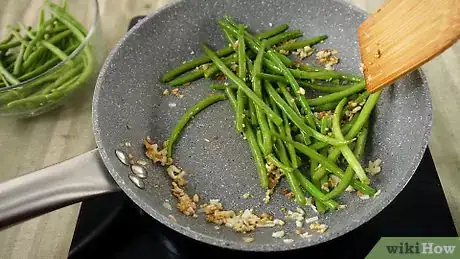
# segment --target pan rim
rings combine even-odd
[[[432,100],[426,77],[421,69],[415,70],[421,80],[421,87],[426,88],[426,104],[427,114],[426,118],[427,122],[423,131],[424,138],[422,143],[422,147],[418,153],[414,154],[414,161],[410,167],[410,171],[405,176],[395,187],[396,191],[390,194],[388,198],[384,200],[377,206],[372,207],[367,213],[361,215],[359,220],[351,222],[347,227],[337,231],[324,233],[319,239],[312,241],[296,242],[294,246],[282,243],[254,245],[248,245],[241,242],[219,239],[204,233],[195,231],[173,222],[167,217],[159,213],[154,209],[133,191],[137,187],[129,187],[116,171],[109,158],[112,154],[110,150],[103,149],[103,146],[97,110],[96,108],[101,94],[102,84],[103,79],[115,54],[123,46],[124,42],[148,20],[156,16],[160,13],[188,1],[186,0],[180,0],[168,4],[160,8],[143,18],[124,35],[111,50],[104,63],[98,76],[93,97],[92,112],[93,130],[97,146],[103,162],[111,175],[126,195],[138,206],[153,218],[171,229],[195,240],[219,247],[224,248],[241,251],[264,252],[287,251],[314,246],[334,239],[344,235],[354,230],[369,221],[382,211],[395,199],[408,183],[417,169],[420,163],[428,144],[431,133],[432,125]],[[344,0],[329,0],[341,4],[366,16],[369,14],[359,7]]]

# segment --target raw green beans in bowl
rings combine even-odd
[[[101,39],[96,37],[100,35],[99,31],[99,9],[97,0],[80,1],[74,0],[44,0],[43,4],[35,9],[31,6],[24,17],[11,20],[1,24],[3,29],[0,35],[0,116],[32,117],[39,115],[72,101],[78,92],[91,84],[98,70],[101,59],[99,47]]]

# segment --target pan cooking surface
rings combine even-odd
[[[239,1],[213,1],[187,1],[166,7],[134,27],[113,51],[107,61],[100,76],[94,97],[93,116],[96,140],[105,164],[114,178],[131,199],[149,214],[164,224],[190,237],[215,245],[245,250],[285,250],[314,245],[341,235],[357,227],[379,212],[399,193],[415,171],[425,149],[431,126],[431,101],[424,76],[418,71],[412,73],[397,83],[396,87],[385,90],[374,113],[365,160],[380,158],[383,162],[381,174],[371,179],[374,186],[383,192],[376,199],[361,200],[355,195],[344,195],[337,201],[348,206],[345,210],[332,212],[320,217],[320,222],[330,226],[324,234],[314,234],[310,239],[303,239],[295,234],[295,221],[286,221],[285,238],[295,239],[292,245],[285,245],[282,239],[273,239],[270,234],[282,228],[265,228],[249,234],[256,239],[250,245],[243,241],[242,236],[225,227],[216,230],[212,224],[207,224],[202,216],[196,219],[182,215],[175,208],[175,198],[170,194],[171,186],[170,180],[163,168],[149,164],[145,190],[135,187],[128,178],[129,168],[118,161],[115,152],[121,143],[130,142],[133,146],[120,148],[131,152],[137,157],[145,159],[142,141],[145,136],[150,136],[159,145],[167,138],[175,123],[189,106],[213,92],[208,87],[211,81],[201,80],[182,88],[184,97],[162,96],[163,90],[172,88],[159,82],[159,77],[166,71],[179,65],[182,61],[202,54],[198,43],[205,41],[215,48],[224,47],[225,41],[215,21],[224,14],[229,14],[257,30],[268,29],[270,24],[289,23],[293,29],[300,29],[306,37],[326,33],[330,39],[317,47],[338,49],[341,62],[336,70],[357,73],[360,61],[356,36],[356,29],[365,15],[346,4],[334,1],[279,1],[275,0]],[[283,196],[278,188],[268,205],[263,203],[264,192],[259,186],[256,170],[246,143],[235,131],[233,113],[229,101],[224,101],[213,105],[198,115],[186,128],[175,149],[175,160],[189,175],[188,194],[198,193],[202,202],[219,198],[226,209],[238,210],[252,208],[258,213],[267,212],[284,220],[280,208],[295,210],[297,205]],[[310,208],[305,207],[306,219],[316,215]],[[170,201],[173,211],[164,207],[165,200]],[[250,192],[254,198],[244,199],[243,194]]]

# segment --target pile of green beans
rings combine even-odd
[[[66,0],[61,7],[51,1],[46,0],[41,8],[38,22],[35,28],[18,23],[14,26],[8,25],[9,34],[0,43],[0,110],[5,112],[30,111],[57,103],[74,91],[89,79],[93,71],[93,57],[88,45],[75,58],[68,57],[81,46],[87,35],[87,31],[67,10]],[[55,67],[61,62],[66,62],[59,67]]]
[[[306,205],[306,192],[313,198],[319,212],[323,213],[331,209],[338,209],[339,203],[335,200],[350,186],[362,193],[371,196],[375,195],[376,190],[370,186],[370,181],[360,163],[365,150],[370,116],[379,99],[381,92],[370,94],[365,90],[365,81],[361,77],[302,64],[300,65],[281,53],[317,44],[327,39],[324,35],[297,41],[289,41],[303,35],[298,30],[289,31],[289,25],[283,24],[253,36],[248,30],[248,26],[238,23],[228,16],[224,16],[218,23],[229,43],[228,47],[215,51],[203,43],[202,46],[205,56],[191,60],[164,74],[161,81],[176,87],[178,80],[182,85],[205,76],[211,79],[219,71],[231,82],[222,83],[214,82],[210,86],[213,90],[223,91],[231,103],[235,113],[235,126],[237,132],[244,135],[247,141],[257,168],[261,187],[270,188],[266,164],[272,164],[281,170],[298,204]],[[168,155],[172,155],[174,142],[179,136],[186,122],[199,111],[216,101],[224,100],[223,93],[206,98],[198,103],[188,111],[175,127],[168,141]],[[342,179],[337,185],[328,183],[332,174]],[[320,93],[314,98],[307,98],[306,94]],[[230,69],[230,62],[238,65],[237,69]],[[205,68],[199,66],[209,63]],[[349,114],[343,117],[346,110]]]

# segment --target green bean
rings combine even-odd
[[[244,130],[244,134],[249,144],[252,154],[254,161],[255,159],[256,166],[259,176],[260,183],[263,188],[268,188],[268,177],[264,158],[259,148],[259,146],[255,135],[251,126],[247,125]],[[246,123],[249,124],[249,122]]]
[[[68,58],[70,57],[66,55],[66,53],[61,50],[60,49],[49,42],[45,40],[42,40],[41,43],[44,46],[53,53],[59,58],[63,61],[69,60],[66,63],[73,66],[74,65],[73,61]]]
[[[21,42],[20,41],[16,41],[14,42],[10,42],[5,44],[1,44],[0,47],[0,51],[5,51],[5,52],[10,49],[21,45]]]
[[[255,110],[258,124],[259,124],[262,135],[263,141],[263,146],[262,150],[265,155],[271,154],[272,150],[272,140],[270,134],[268,133],[269,129],[268,123],[265,114],[261,108],[255,105]],[[256,74],[261,71],[262,61],[264,56],[266,44],[266,40],[264,40],[262,44],[261,49],[258,53],[255,61],[253,66],[253,70],[252,74]],[[253,78],[252,83],[252,87],[256,95],[260,98],[262,98],[262,91],[261,80],[257,78]]]
[[[329,70],[323,71],[313,72],[298,70],[300,69],[289,69],[290,73],[292,74],[294,78],[298,79],[302,79],[315,80],[313,79],[323,80],[340,79],[344,76],[334,71],[327,71]],[[263,63],[272,71],[277,73],[276,74],[282,75],[284,73],[283,72],[280,67],[269,60],[267,60]]]
[[[171,70],[165,73],[161,78],[161,82],[166,83],[172,80],[179,75],[184,73],[197,67],[203,64],[207,63],[211,61],[208,56],[204,56],[194,59],[190,60]],[[216,56],[221,57],[226,56],[234,52],[233,48],[234,47],[230,46],[216,51]]]
[[[41,74],[45,72],[49,69],[53,67],[57,64],[59,63],[60,59],[57,57],[53,57],[47,61],[42,65],[27,73],[19,77],[20,82],[21,81],[25,81]],[[78,46],[71,46],[73,47],[69,47],[64,51],[67,55],[68,54],[72,53],[74,49]]]
[[[263,143],[262,134],[260,130],[258,129],[256,133],[256,137],[258,142],[259,148],[261,151],[263,147],[263,145],[262,147]]]
[[[28,70],[40,57],[43,53],[43,52],[47,50],[44,46],[39,46],[38,49],[33,52],[27,60],[25,60],[23,66],[24,70]],[[67,37],[72,34],[72,31],[68,30],[66,31],[65,31],[55,35],[49,39],[47,40],[52,44],[54,44]],[[84,37],[83,35],[83,40],[80,41],[84,41]]]
[[[235,111],[236,111],[237,105],[235,94],[233,89],[229,88],[226,88],[225,91],[226,94],[228,99],[229,99],[232,106]]]
[[[184,128],[190,120],[197,114],[204,109],[213,104],[219,101],[222,101],[226,99],[226,95],[220,94],[214,94],[198,102],[186,111],[186,112],[176,124],[174,128],[171,133],[170,137],[168,138],[167,145],[168,157],[171,158],[173,149],[175,142],[178,138]]]
[[[249,103],[248,101],[248,105],[249,119],[248,119],[251,125],[258,125],[258,122],[256,114],[255,107],[254,103],[250,101]]]
[[[23,59],[24,52],[26,48],[26,45],[22,44],[20,50],[20,51],[16,60],[14,64],[14,68],[13,75],[18,76],[21,72],[22,67]]]
[[[16,39],[22,44],[29,45],[29,43],[18,31],[14,29],[10,29],[11,32]]]
[[[327,200],[332,199],[338,196],[345,191],[345,190],[351,183],[353,179],[354,173],[354,169],[350,166],[349,165],[345,171],[345,172],[344,176],[335,188],[329,193],[324,197],[320,200]],[[367,140],[368,128],[368,123],[366,123],[366,124],[358,135],[354,152],[355,156],[359,159],[361,158],[364,152],[365,146]]]
[[[368,99],[364,105],[356,121],[353,125],[348,133],[346,134],[345,139],[351,139],[355,137],[366,123],[370,116],[372,111],[376,105],[379,99],[382,92],[381,90],[370,95]]]
[[[244,133],[250,147],[253,157],[256,162],[256,168],[258,172],[259,176],[260,183],[263,188],[268,188],[268,177],[265,165],[264,157],[261,153],[258,141],[250,125],[248,125],[245,129]],[[226,94],[232,105],[236,113],[237,107],[237,101],[234,93],[232,89],[226,88],[225,90]]]
[[[4,75],[0,73],[0,76],[3,82],[6,87],[10,86],[10,83],[5,79]]]
[[[6,44],[10,42],[14,37],[12,33],[9,33],[7,37],[1,41],[0,40],[0,45]]]
[[[202,69],[197,69],[195,70],[190,72],[182,76],[176,78],[168,83],[171,86],[182,86],[186,84],[201,78],[204,76],[205,71]]]
[[[267,40],[267,48],[269,48],[274,45],[278,44],[279,42],[286,41],[300,37],[302,37],[302,32],[299,30],[294,30],[292,31],[284,32],[272,37]]]
[[[219,72],[220,71],[216,64],[212,64],[204,70],[204,76],[205,78],[209,78],[213,76]],[[232,55],[222,59],[222,60],[226,66],[230,66],[236,62],[238,61],[238,57],[236,55]]]
[[[278,140],[276,140],[274,146],[275,147],[274,149],[276,154],[279,158],[281,162],[289,166],[290,162],[288,155],[286,151],[286,148],[282,141]],[[282,131],[284,135],[284,133],[282,130],[281,133]]]
[[[299,101],[301,105],[301,106],[306,114],[307,121],[310,127],[315,128],[316,128],[317,124],[319,124],[316,120],[304,95],[304,92],[301,91],[300,87],[297,82],[293,76],[287,68],[280,60],[271,49],[267,53],[268,57],[275,63],[275,65],[279,67],[282,73],[289,83],[297,95]]]
[[[52,90],[58,87],[60,87],[60,85],[64,83],[68,80],[72,78],[80,73],[84,65],[80,64],[79,65],[74,67],[71,69],[64,72],[61,72],[58,80],[56,80],[53,84],[49,84],[49,85],[43,88],[39,91],[38,90],[37,94],[46,94]]]
[[[232,72],[211,49],[204,44],[201,44],[207,56],[209,56],[211,59],[227,77],[231,80],[237,85],[239,89],[242,89],[249,99],[253,101],[255,105],[263,109],[268,118],[270,118],[275,124],[280,125],[283,123],[282,118],[278,115],[273,112],[268,106],[268,105],[264,103],[262,99],[255,94],[246,84],[244,81],[243,81]]]
[[[313,66],[305,64],[296,64],[296,67],[299,68],[304,71],[309,72],[315,71],[318,72],[328,72],[328,73],[333,76],[330,78],[341,79],[352,82],[360,82],[364,80],[365,79],[359,76],[356,76],[340,72],[335,71],[331,71],[321,67]]]
[[[331,102],[316,106],[312,107],[312,110],[316,112],[327,111],[333,110],[337,106],[338,102],[333,101],[335,102]]]
[[[65,9],[54,3],[49,0],[46,0],[46,4],[50,7],[51,12],[57,17],[60,17],[57,19],[63,19],[71,23],[71,26],[76,29],[82,33],[86,33],[86,29],[85,28],[82,24],[78,22],[78,20],[65,10]],[[69,27],[69,25],[63,22],[65,24]]]
[[[358,118],[358,116],[354,116],[354,118],[350,121],[348,122],[344,125],[343,126],[341,130],[342,130],[343,134],[347,134],[350,130],[351,128],[356,122]],[[326,148],[330,145],[329,144],[322,142],[317,142],[309,146],[311,148],[315,150],[319,150],[325,148]]]
[[[281,97],[277,92],[270,84],[266,84],[265,87],[267,90],[269,95],[274,101],[278,106],[301,131],[309,132],[315,138],[320,141],[328,143],[332,145],[343,145],[349,143],[346,141],[339,141],[333,138],[324,135],[318,132],[314,129],[308,126],[303,122],[302,118],[298,116],[295,112]]]
[[[221,26],[220,27],[221,29],[224,34],[225,37],[231,46],[233,46],[233,44],[234,44],[236,40],[235,39],[226,29]]]
[[[34,95],[21,99],[16,100],[8,103],[6,106],[9,109],[16,109],[20,107],[26,106],[27,108],[31,108],[41,106],[45,103],[56,99],[62,97],[65,93],[65,91],[60,90],[62,91],[57,91],[47,94],[38,95]],[[66,89],[73,86],[75,82],[77,82],[78,77],[76,77],[72,80],[70,80],[60,87],[62,89]]]
[[[329,159],[312,149],[307,146],[295,141],[291,141],[277,133],[270,131],[273,136],[285,142],[290,142],[298,150],[312,159],[316,159],[325,167],[331,172],[336,175],[340,178],[344,178],[344,173],[342,169],[341,169],[334,163]],[[375,194],[375,189],[358,181],[354,180],[351,185],[356,189],[362,192],[371,196]]]
[[[271,29],[265,31],[257,35],[257,39],[261,40],[263,39],[267,39],[271,37],[275,36],[287,30],[290,27],[286,24],[282,24],[280,25],[275,27]]]
[[[345,136],[345,139],[351,139],[355,137],[366,123],[381,94],[381,91],[379,91],[370,95],[367,101],[364,105],[361,111],[356,120],[348,132]],[[318,168],[313,175],[314,179],[321,179],[325,175],[326,171],[322,168]],[[328,156],[332,161],[336,161],[341,153],[339,149],[334,149]]]
[[[338,86],[334,86],[315,84],[299,80],[297,80],[299,86],[311,88],[313,90],[329,93],[339,92],[344,90],[348,88],[349,86],[350,85]],[[282,76],[263,73],[260,73],[256,75],[256,76],[266,80],[275,81],[286,83],[288,83],[286,78]]]
[[[299,167],[299,163],[297,157],[296,151],[294,147],[291,144],[287,143],[286,144],[286,148],[289,154],[291,165],[293,168],[297,168]],[[291,129],[290,125],[285,113],[283,113],[283,118],[285,122],[284,128],[285,134],[288,139],[292,140]]]
[[[244,26],[240,24],[238,35],[238,47],[237,51],[238,55],[238,76],[242,81],[246,81],[246,50],[244,38]],[[247,101],[247,98],[242,90],[238,88],[237,93],[237,106],[236,123],[236,127],[237,131],[243,133],[244,123],[243,124],[245,114],[244,112]]]
[[[266,157],[268,161],[272,163],[280,169],[285,175],[292,192],[294,193],[295,199],[298,204],[304,205],[306,204],[306,200],[302,190],[299,182],[295,176],[294,173],[294,169],[289,167],[289,166],[282,163],[272,154],[270,154]]]
[[[352,86],[353,85],[340,85],[342,86],[330,85],[318,84],[302,81],[300,81],[299,84],[306,87],[310,88],[313,90],[322,92],[327,93],[333,93],[342,91]]]
[[[278,47],[277,46],[277,50],[295,50],[303,48],[306,46],[311,46],[321,42],[328,38],[327,37],[326,35],[321,35],[323,36],[319,36],[308,39],[303,40],[290,43],[286,43]]]
[[[343,175],[343,171],[334,163],[329,159],[322,155],[316,151],[303,144],[300,143],[292,140],[290,140],[286,137],[279,134],[273,131],[270,131],[271,135],[283,141],[291,144],[298,150],[304,154],[312,159],[319,161],[325,167],[332,172],[337,172],[342,175]]]
[[[232,84],[226,83],[220,84],[222,83],[212,83],[210,86],[211,89],[216,90],[226,90],[228,88],[233,89],[237,89],[237,86]]]
[[[52,18],[44,23],[44,24],[40,26],[35,37],[28,45],[24,53],[24,59],[28,59],[34,48],[37,43],[42,40],[46,32],[46,27],[54,22],[54,18]]]
[[[297,114],[297,115],[302,116],[302,115],[296,103],[294,98],[289,92],[286,85],[283,83],[278,83],[279,88],[284,97],[287,102],[294,110]],[[303,138],[303,142],[307,145],[309,145],[311,143],[310,138],[311,134],[308,132],[301,131],[301,134]]]
[[[243,25],[239,25],[238,42],[238,76],[244,81],[246,81],[246,49],[244,37],[244,32],[245,30]]]
[[[360,163],[348,145],[338,146],[338,148],[348,163],[353,169],[360,180],[365,184],[369,184],[370,181]],[[347,102],[347,98],[343,98],[337,106],[333,118],[333,122],[332,131],[335,137],[340,140],[345,140],[340,128],[340,123],[342,116],[343,109]]]
[[[229,15],[224,15],[223,18],[230,24],[235,27],[237,27],[240,25]],[[241,25],[245,26],[245,29],[247,29],[247,26],[243,24]]]
[[[360,103],[365,102],[370,95],[370,94],[367,90],[365,91],[358,96],[354,101],[355,102],[358,104],[362,104]]]
[[[294,170],[294,172],[295,176],[303,188],[315,198],[315,200],[321,200],[325,195],[313,184],[298,170]],[[329,199],[322,202],[330,209],[335,209],[338,207],[338,203],[331,199]]]
[[[165,73],[161,78],[161,82],[166,83],[172,80],[176,77],[203,64],[207,63],[211,61],[208,56],[203,56],[198,58],[190,60],[185,62],[179,66]],[[219,23],[220,27],[234,37],[237,37],[237,29],[225,22],[220,20]],[[216,56],[221,57],[228,56],[234,52],[233,46],[229,46],[216,51]],[[276,44],[278,39],[271,40],[271,37],[270,39],[273,44]]]
[[[9,83],[14,84],[18,84],[21,82],[18,80],[11,74],[6,70],[1,61],[0,62],[0,74],[2,74]]]
[[[323,96],[312,99],[309,99],[308,102],[313,106],[324,104],[335,101],[340,100],[345,97],[347,97],[353,94],[361,91],[365,89],[366,85],[364,81],[359,83],[358,83],[342,91]]]

